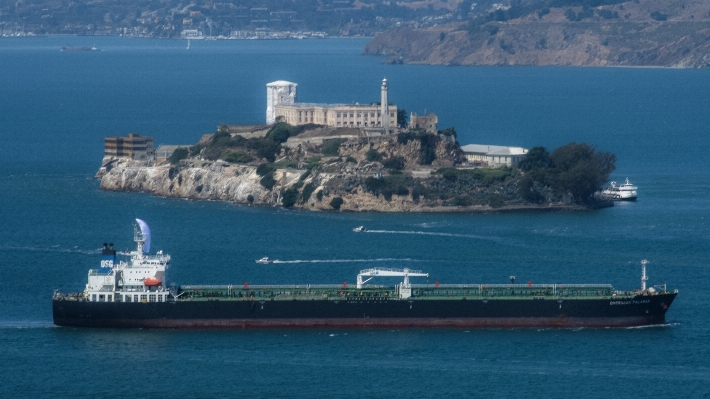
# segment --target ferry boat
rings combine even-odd
[[[637,198],[637,187],[630,183],[629,179],[627,177],[624,184],[617,186],[617,183],[613,181],[610,183],[610,187],[602,190],[602,196],[612,200],[619,201],[635,201]]]
[[[116,261],[116,251],[112,244],[104,244],[100,267],[88,271],[88,282],[83,291],[71,294],[55,293],[52,300],[54,325],[72,327],[139,328],[386,328],[431,327],[469,328],[506,327],[525,328],[626,327],[664,324],[666,313],[679,291],[669,292],[665,286],[646,287],[646,261],[642,261],[641,289],[617,290],[608,284],[516,284],[512,275],[510,284],[413,284],[411,278],[428,278],[429,274],[419,270],[379,268],[361,270],[356,279],[356,284],[308,285],[251,285],[247,283],[222,285],[166,285],[166,274],[172,258],[160,251],[155,255],[148,255],[150,244],[150,228],[138,218],[133,237],[138,247],[129,253],[127,261]],[[402,277],[402,282],[392,286],[367,284],[375,277]]]

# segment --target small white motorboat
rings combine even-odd
[[[352,229],[354,230],[352,231],[357,232],[365,232],[366,230],[364,226],[359,226]]]
[[[273,263],[273,260],[271,260],[267,257],[263,257],[263,258],[256,260],[255,262],[259,264],[266,264]]]

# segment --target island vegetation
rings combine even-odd
[[[315,125],[293,126],[280,122],[271,126],[263,136],[247,138],[231,132],[224,126],[191,147],[177,149],[164,165],[152,166],[156,170],[167,170],[159,189],[153,191],[162,195],[195,198],[216,198],[251,204],[271,204],[286,207],[318,210],[381,211],[470,211],[536,209],[586,209],[600,206],[594,195],[608,179],[615,166],[614,154],[596,151],[592,146],[582,143],[571,143],[549,152],[545,147],[533,147],[518,165],[493,166],[468,163],[456,139],[455,128],[444,129],[435,134],[418,129],[407,130],[395,135],[374,137],[362,136],[341,137],[342,132],[335,128],[331,132],[335,138],[295,145],[288,139],[298,139],[315,131],[323,131],[324,127]],[[237,187],[239,192],[228,198],[219,189],[229,185]],[[137,177],[132,181],[144,191],[148,177]],[[114,167],[106,176],[126,172]]]

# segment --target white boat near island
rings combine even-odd
[[[611,200],[618,201],[635,201],[637,198],[637,192],[638,188],[631,183],[627,177],[623,184],[617,186],[617,184],[614,180],[610,183],[610,187],[603,189],[601,193],[603,197]]]
[[[273,263],[273,260],[271,260],[267,257],[263,257],[263,258],[256,260],[255,262],[259,264],[266,264]]]
[[[364,226],[359,226],[352,229],[354,230],[352,231],[357,232],[365,232],[366,230]]]

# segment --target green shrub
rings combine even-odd
[[[349,156],[346,158],[346,162],[353,163],[357,163],[357,160],[351,156]]]
[[[404,169],[405,165],[405,159],[402,157],[398,156],[394,156],[387,159],[387,160],[383,161],[383,166],[386,168],[394,170],[400,170]]]
[[[274,178],[274,174],[273,172],[269,172],[260,180],[260,184],[264,187],[270,190],[271,190],[276,183],[276,181]]]
[[[247,201],[251,204],[252,202],[253,204],[254,198],[250,193],[247,197]]]
[[[500,207],[504,205],[504,200],[502,196],[500,195],[495,194],[491,196],[489,200],[489,205],[494,208],[496,208]]]
[[[322,202],[323,194],[323,190],[319,190],[316,195],[317,200],[320,202]]]
[[[266,163],[259,165],[256,170],[256,173],[260,176],[264,176],[268,174],[269,173],[273,172],[277,169],[275,165],[272,163]]]
[[[443,135],[446,136],[451,136],[455,138],[457,137],[457,133],[454,127],[450,127],[448,128],[447,128],[438,132],[438,133]]]
[[[301,203],[305,203],[311,196],[314,191],[315,191],[316,187],[314,183],[310,183],[305,185],[301,194]]]
[[[187,158],[189,154],[189,150],[187,148],[181,147],[175,150],[168,159],[167,159],[169,163],[173,165],[178,164],[180,160],[185,159]]]
[[[254,159],[250,155],[243,151],[238,151],[240,152],[231,152],[226,154],[222,159],[225,161],[235,163],[247,163],[252,161]]]
[[[339,210],[343,203],[344,202],[342,198],[340,197],[336,197],[331,200],[330,205],[333,209],[338,210]]]
[[[379,153],[375,149],[371,149],[366,152],[366,158],[368,162],[372,162],[379,161],[381,157]]]
[[[298,190],[295,186],[283,191],[282,192],[282,205],[287,208],[292,207],[296,202],[298,198]]]
[[[340,138],[338,138],[340,139],[332,139],[324,141],[322,146],[321,151],[325,156],[339,156],[339,149],[340,145],[348,140]]]
[[[189,157],[195,157],[200,154],[201,151],[204,147],[204,145],[199,144],[197,145],[191,146],[189,149]]]

